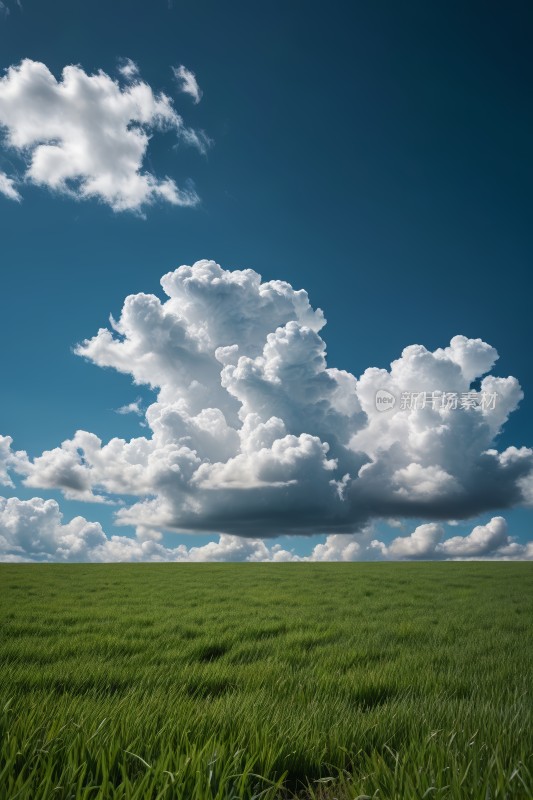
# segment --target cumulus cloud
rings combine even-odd
[[[239,561],[244,562],[301,560],[290,551],[283,550],[279,544],[270,547],[262,540],[222,534],[217,542],[213,541],[201,546],[187,547],[183,544],[173,548],[164,547],[151,532],[140,529],[135,539],[124,535],[107,537],[99,523],[91,522],[78,515],[65,525],[58,503],[54,500],[47,500],[37,497],[27,500],[0,497],[0,561],[7,562],[39,561],[96,562],[152,561],[205,562]]]
[[[333,534],[328,536],[323,544],[319,544],[314,547],[311,556],[303,560],[318,561],[358,561],[362,548],[360,543],[353,534]]]
[[[193,206],[199,201],[194,189],[181,189],[171,177],[158,177],[142,167],[150,139],[155,131],[172,131],[179,140],[204,152],[208,143],[206,136],[187,127],[173,106],[171,99],[162,93],[155,93],[151,87],[139,78],[137,66],[130,60],[124,61],[119,70],[125,81],[123,85],[102,71],[92,75],[75,65],[65,66],[59,81],[42,62],[26,59],[16,66],[11,66],[0,80],[0,127],[5,132],[4,144],[19,155],[25,164],[25,181],[80,199],[94,198],[109,205],[115,211],[137,211],[158,200],[178,206]],[[12,179],[4,175],[0,191],[14,199],[18,199]]]
[[[99,523],[91,523],[82,517],[76,517],[66,525],[61,524],[62,516],[56,501],[37,498],[25,501],[14,498],[7,499],[0,497],[0,557],[5,560],[87,560],[91,551],[106,544],[107,539]]]
[[[24,451],[14,451],[12,448],[13,441],[11,437],[0,435],[0,485],[12,487],[14,486],[13,482],[10,476],[10,472],[17,472],[20,474],[25,474],[29,468],[29,463],[27,455]]]
[[[455,536],[443,540],[444,530],[442,526],[437,524],[421,524],[410,535],[396,538],[388,545],[378,540],[372,540],[369,550],[373,550],[385,558],[393,560],[416,559],[430,560],[445,559],[533,559],[533,542],[521,544],[509,535],[506,519],[498,515],[484,525],[477,525],[467,536]]]
[[[507,532],[507,523],[503,517],[494,517],[485,525],[479,525],[474,528],[471,533],[464,537],[456,536],[450,538],[438,545],[438,551],[445,556],[454,558],[461,557],[479,557],[488,556],[512,544]]]
[[[252,270],[226,271],[212,261],[200,261],[165,274],[161,282],[166,299],[143,293],[127,296],[119,318],[79,345],[76,353],[99,367],[112,367],[153,390],[156,397],[144,414],[149,435],[103,442],[97,435],[80,429],[72,438],[32,459],[23,454],[4,456],[4,470],[18,471],[29,488],[61,489],[68,498],[119,503],[115,523],[152,531],[215,532],[252,540],[294,534],[355,535],[376,519],[460,520],[525,502],[533,473],[533,451],[527,447],[497,450],[493,441],[523,395],[516,379],[488,375],[499,354],[482,340],[455,336],[448,346],[431,352],[421,345],[408,346],[388,370],[369,368],[359,377],[327,365],[325,343],[320,334],[325,322],[322,312],[312,307],[306,293],[278,280],[265,282]],[[496,403],[432,404],[410,408],[399,402],[386,413],[375,408],[377,391],[386,390],[399,399],[404,392],[447,392],[477,400],[484,393],[497,393]],[[436,536],[436,526],[419,530],[415,539],[391,545],[397,557],[422,557]],[[331,538],[319,553],[345,552],[348,559],[357,554],[356,541]]]
[[[162,547],[154,538],[134,539],[124,536],[107,537],[99,523],[90,522],[81,516],[76,517],[67,524],[63,524],[63,516],[57,502],[36,497],[29,500],[21,500],[15,497],[7,499],[0,496],[0,561],[118,561],[173,560],[180,548],[173,550]]]
[[[172,70],[180,91],[191,96],[195,104],[199,103],[202,97],[202,92],[197,82],[195,74],[184,66],[180,65],[179,67],[173,67]]]
[[[12,459],[12,453],[11,449],[12,441],[12,437],[0,436],[0,485],[9,486],[14,486],[13,482],[9,474],[10,469],[13,469],[14,465]]]
[[[325,543],[316,545],[309,556],[299,556],[277,544],[270,546],[262,539],[222,534],[218,539],[199,546],[164,547],[150,531],[139,530],[136,538],[125,536],[106,536],[100,524],[78,516],[65,524],[58,503],[54,500],[47,500],[37,497],[27,500],[0,497],[0,562],[29,561],[69,561],[112,562],[135,561],[214,562],[356,561],[360,546],[353,536],[335,535],[327,537]]]
[[[352,534],[333,534],[326,537],[324,542],[315,545],[309,555],[299,555],[278,543],[270,545],[263,539],[221,534],[217,540],[201,545],[168,547],[162,544],[159,535],[148,529],[139,528],[136,537],[113,535],[108,538],[99,523],[77,516],[65,524],[57,501],[37,497],[27,500],[0,497],[0,562],[194,562],[347,562],[378,559],[394,560],[485,559],[512,560],[533,560],[533,543],[520,544],[507,534],[507,526],[503,517],[495,517],[485,525],[477,525],[468,536],[457,536],[441,541],[444,534],[441,525],[427,524],[418,526],[411,535],[394,539],[388,546],[376,539],[365,547],[371,529],[363,537]]]
[[[441,525],[430,523],[418,526],[411,535],[400,537],[396,537],[388,546],[378,540],[372,540],[370,547],[380,552],[384,557],[394,559],[414,559],[418,558],[425,559],[434,557],[437,545],[443,534],[443,529]]]

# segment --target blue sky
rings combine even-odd
[[[156,398],[153,391],[132,384],[131,376],[92,364],[74,353],[75,346],[119,318],[124,297],[146,291],[164,297],[158,281],[165,272],[211,258],[226,270],[253,269],[266,281],[281,280],[308,292],[311,305],[324,310],[328,365],[360,376],[369,367],[387,369],[407,345],[422,344],[430,351],[446,347],[456,334],[490,343],[500,355],[492,374],[517,377],[525,396],[493,441],[497,450],[531,445],[533,367],[530,352],[532,131],[533,113],[529,95],[533,69],[530,49],[533,15],[527,3],[495,4],[359,3],[186,3],[165,1],[76,4],[5,1],[0,17],[1,66],[4,70],[26,59],[45,65],[58,81],[66,65],[78,65],[89,76],[101,71],[126,86],[117,69],[129,57],[153,93],[164,92],[188,128],[205,134],[206,147],[189,145],[172,129],[153,131],[141,168],[197,193],[199,204],[186,208],[162,200],[133,211],[116,211],[100,199],[77,199],[24,178],[28,154],[9,146],[5,119],[0,171],[15,180],[21,203],[0,195],[2,230],[2,278],[0,431],[32,459],[72,438],[77,428],[92,432],[105,442],[114,437],[150,436],[138,415],[117,415],[116,409],[140,398],[144,408]],[[56,499],[67,523],[74,514],[101,524],[108,535],[133,535],[133,527],[114,527],[115,506],[64,498],[64,486],[26,486],[20,471],[2,491],[4,497]],[[508,534],[523,544],[531,539],[531,511],[514,500],[507,507],[494,505],[474,514],[442,536],[462,535],[500,515],[507,520]],[[424,524],[444,524],[443,511],[403,517],[403,528],[391,528],[374,515],[368,539],[387,542]],[[166,547],[202,545],[218,537],[217,529],[191,535],[162,531]],[[322,531],[281,541],[297,555],[305,555],[331,531],[324,520]],[[203,94],[200,102],[180,90],[171,68],[181,65],[194,73]]]

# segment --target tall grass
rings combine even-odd
[[[416,798],[533,798],[531,697],[532,673],[532,564],[422,563],[418,564],[0,565],[0,797],[12,800],[47,798],[218,800],[303,797],[317,800],[371,797],[410,800]]]

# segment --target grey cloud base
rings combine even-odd
[[[76,352],[91,363],[130,375],[135,384],[150,386],[156,397],[144,415],[151,434],[126,441],[116,438],[104,444],[94,434],[81,430],[58,447],[32,459],[26,453],[13,451],[9,438],[0,439],[0,480],[18,473],[28,487],[61,490],[66,497],[93,502],[112,502],[118,498],[131,498],[114,516],[117,525],[134,525],[145,539],[164,530],[195,532],[212,530],[229,536],[269,538],[287,534],[354,534],[378,518],[462,519],[528,501],[532,493],[533,451],[512,447],[498,453],[493,441],[523,395],[516,378],[488,375],[499,355],[483,341],[456,335],[448,346],[431,352],[421,345],[408,346],[388,370],[369,368],[359,377],[327,365],[325,343],[320,334],[325,322],[322,312],[310,305],[307,294],[282,281],[265,282],[252,270],[226,271],[212,261],[200,261],[162,276],[165,301],[150,293],[127,296],[119,319],[79,345]],[[402,409],[399,403],[386,413],[376,410],[375,395],[380,388],[400,397],[403,392],[432,391],[467,393],[476,379],[481,379],[479,392],[497,394],[497,402],[490,407]]]

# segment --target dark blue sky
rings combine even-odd
[[[266,279],[279,278],[308,290],[312,304],[325,310],[329,364],[360,374],[368,366],[387,367],[406,345],[445,346],[455,333],[485,339],[501,353],[494,373],[518,377],[526,395],[497,445],[532,445],[533,362],[531,358],[532,172],[533,107],[531,102],[533,11],[530,3],[324,2],[168,2],[164,0],[78,3],[25,0],[21,11],[13,1],[10,14],[0,20],[1,67],[6,68],[26,57],[44,62],[58,78],[64,65],[77,62],[87,71],[115,72],[119,56],[134,59],[148,84],[175,95],[170,66],[181,63],[194,70],[205,95],[197,107],[183,94],[175,102],[188,124],[204,129],[214,143],[206,157],[190,149],[170,147],[170,134],[153,138],[148,163],[155,173],[193,179],[202,204],[193,210],[161,205],[147,210],[146,219],[91,202],[78,202],[25,186],[20,205],[0,197],[2,282],[0,330],[2,377],[0,429],[33,455],[54,446],[80,426],[103,437],[139,434],[137,420],[116,415],[113,410],[140,394],[126,377],[85,364],[70,348],[119,313],[124,295],[140,291],[159,293],[159,276],[176,266],[211,257],[226,268],[252,267]],[[507,515],[522,535],[529,520],[522,510]],[[0,158],[0,170],[9,171],[17,160],[4,150]],[[93,507],[88,517],[106,520],[109,511]]]

